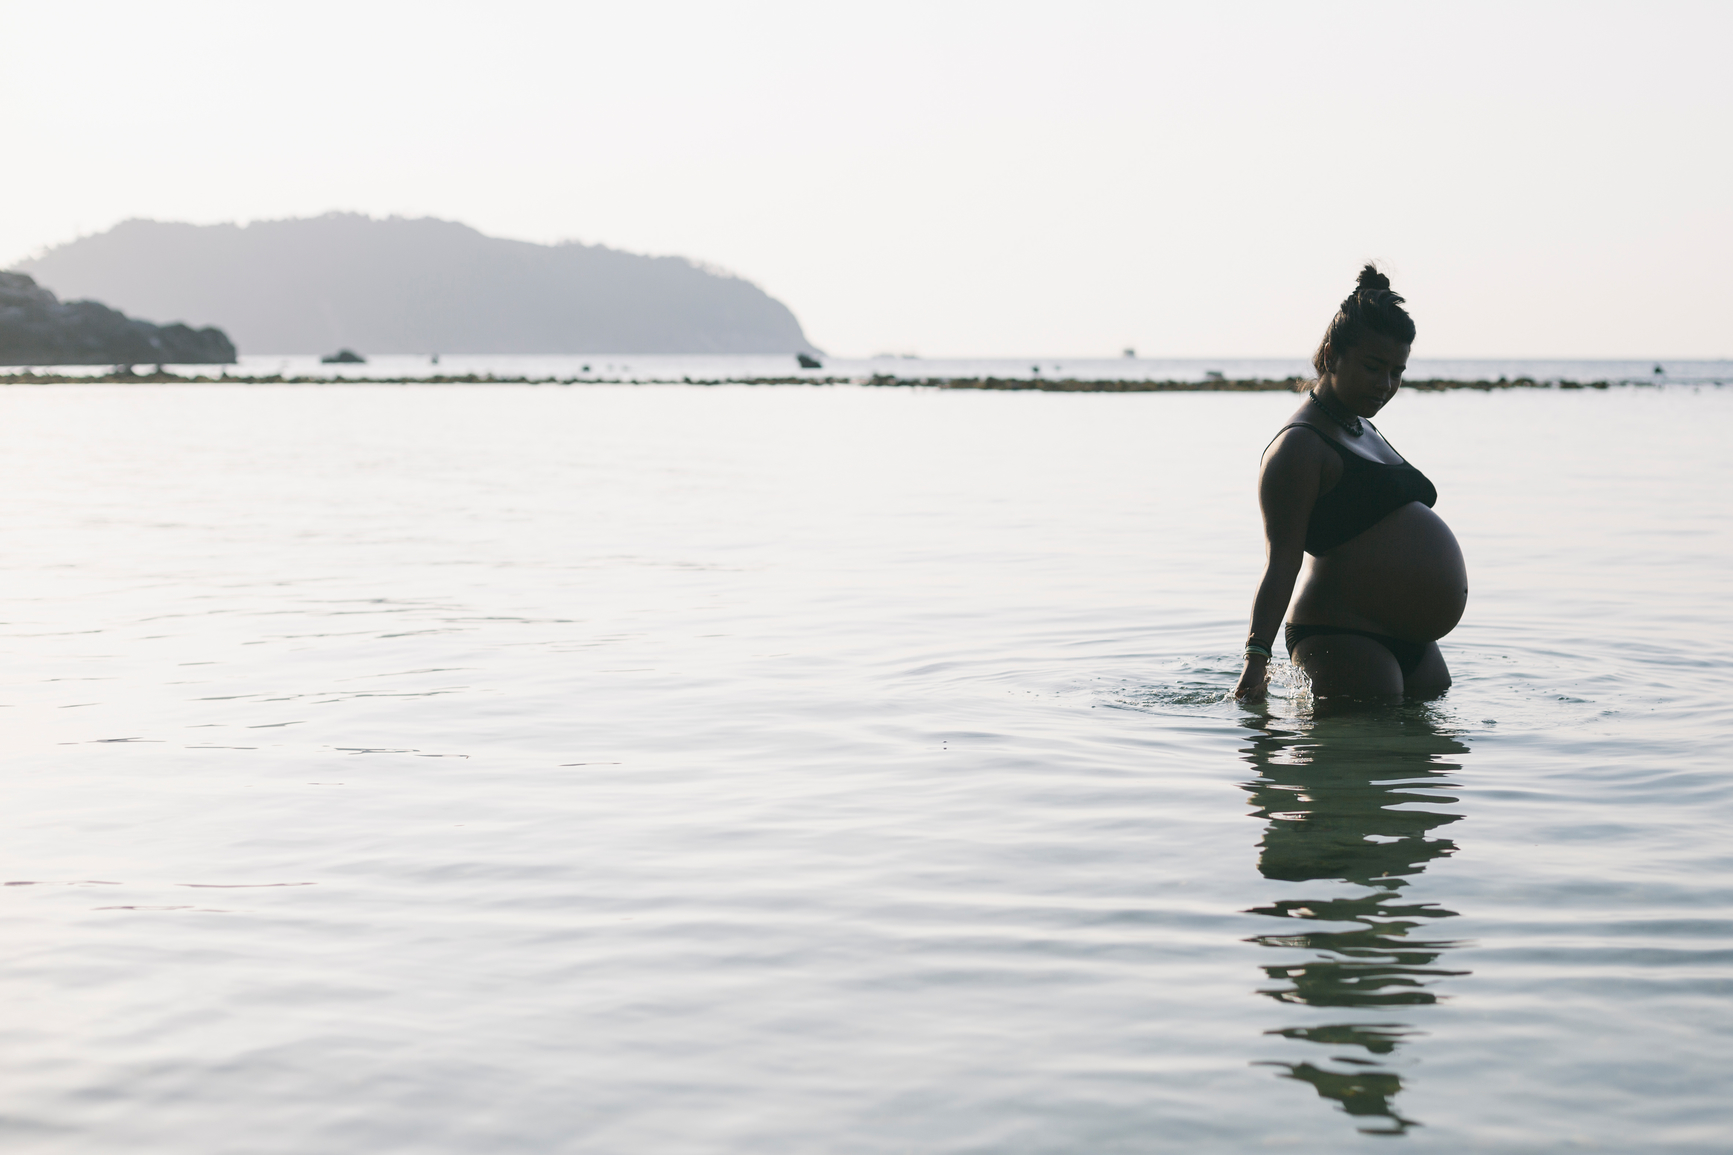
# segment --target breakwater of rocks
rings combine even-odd
[[[922,388],[1072,392],[1223,392],[1298,391],[1309,385],[1309,379],[1237,379],[1211,378],[1204,380],[1087,379],[966,377],[835,376],[818,375],[702,378],[689,376],[655,378],[594,375],[533,377],[488,374],[376,375],[191,374],[168,371],[135,372],[131,367],[121,366],[107,372],[74,374],[52,370],[22,369],[0,373],[0,384],[275,384],[308,385],[372,384],[500,384],[504,385],[671,384],[698,385],[918,387]],[[1654,386],[1680,383],[1646,379],[1578,381],[1523,378],[1484,380],[1425,379],[1404,381],[1403,388],[1425,391],[1464,389],[1487,391],[1510,389],[1606,389],[1615,385]],[[1689,383],[1723,385],[1724,381],[1693,381]]]

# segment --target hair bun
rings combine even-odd
[[[1373,263],[1367,263],[1359,273],[1357,281],[1357,292],[1362,293],[1377,291],[1390,291],[1390,281],[1388,277],[1381,273]]]
[[[1374,263],[1367,262],[1359,273],[1355,290],[1344,299],[1330,323],[1313,359],[1313,365],[1320,379],[1334,371],[1341,356],[1368,334],[1378,334],[1395,338],[1405,344],[1412,345],[1416,332],[1413,320],[1402,307],[1406,299],[1391,290],[1389,278],[1380,272]]]

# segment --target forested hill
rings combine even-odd
[[[236,348],[221,331],[210,326],[197,331],[182,323],[160,325],[127,316],[94,300],[61,302],[52,292],[36,284],[28,274],[0,271],[0,365],[72,365],[113,364],[129,373],[131,364],[228,364],[236,362]]]
[[[791,310],[749,282],[678,257],[650,257],[574,242],[546,245],[490,237],[458,222],[334,213],[315,218],[204,226],[143,220],[129,220],[101,233],[64,244],[16,266],[64,298],[95,298],[136,315],[199,318],[226,331],[243,354],[306,354],[348,347],[368,353],[781,353],[814,352]]]

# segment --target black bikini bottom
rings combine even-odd
[[[1287,623],[1284,630],[1285,641],[1290,657],[1298,644],[1308,638],[1337,635],[1350,635],[1368,638],[1382,645],[1392,654],[1405,678],[1411,676],[1426,655],[1427,643],[1416,643],[1359,629],[1329,625],[1316,625]]]

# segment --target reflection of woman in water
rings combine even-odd
[[[1266,822],[1257,868],[1277,889],[1246,913],[1277,920],[1249,940],[1276,953],[1262,968],[1268,981],[1258,992],[1282,1005],[1286,1022],[1264,1033],[1304,1045],[1300,1053],[1283,1043],[1260,1062],[1334,1100],[1368,1133],[1397,1134],[1415,1124],[1400,1113],[1395,1102],[1406,1076],[1397,1054],[1416,1034],[1441,997],[1431,988],[1442,978],[1466,973],[1439,965],[1458,943],[1435,937],[1437,926],[1457,913],[1403,892],[1432,863],[1457,849],[1440,831],[1461,817],[1441,808],[1457,801],[1445,792],[1467,746],[1437,729],[1427,714],[1402,712],[1391,718],[1322,720],[1306,733],[1283,733],[1260,722],[1244,754],[1259,776],[1245,784],[1257,816]]]
[[[1452,532],[1431,508],[1438,497],[1432,483],[1392,448],[1370,421],[1397,393],[1416,329],[1385,276],[1368,264],[1360,274],[1356,290],[1339,306],[1313,359],[1318,382],[1266,451],[1258,484],[1268,558],[1254,603],[1243,671],[1233,695],[1246,701],[1263,695],[1277,627],[1288,611],[1285,639],[1291,659],[1305,670],[1317,699],[1432,698],[1448,689],[1451,677],[1435,642],[1456,626],[1466,605],[1465,563]]]

